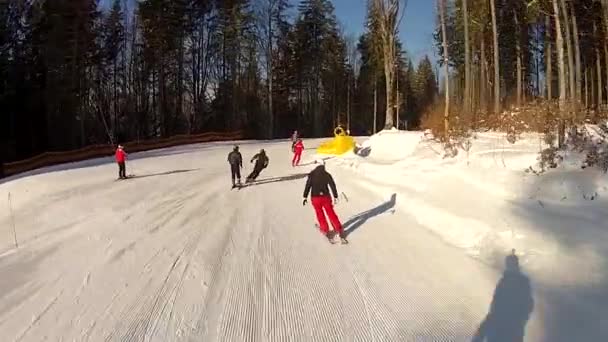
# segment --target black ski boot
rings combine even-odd
[[[337,241],[336,242],[335,237],[336,235],[334,231],[328,231],[326,235],[327,238],[330,243],[335,244]]]

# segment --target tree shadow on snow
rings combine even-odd
[[[248,187],[255,186],[272,183],[283,182],[288,181],[292,181],[305,178],[308,176],[308,173],[301,173],[299,174],[295,174],[287,176],[269,178],[257,180],[253,182],[244,184],[240,187],[238,188],[240,189]]]
[[[534,308],[534,302],[529,278],[521,272],[518,257],[513,253],[505,258],[505,270],[495,290],[489,312],[473,338],[471,342],[524,342],[525,328],[528,321]]]
[[[388,201],[383,203],[376,207],[366,211],[358,214],[352,217],[347,221],[343,224],[345,235],[348,236],[359,228],[369,220],[369,219],[382,214],[388,212],[394,213],[394,208],[396,204],[396,196],[395,192]]]

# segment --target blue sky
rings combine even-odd
[[[433,34],[435,27],[436,18],[434,0],[407,0],[407,5],[404,16],[399,29],[401,41],[405,43],[407,51],[415,64],[426,55],[429,55],[434,64],[437,59],[434,45]],[[337,17],[344,29],[346,34],[353,34],[357,36],[364,32],[364,26],[366,10],[366,0],[332,0],[335,8],[335,12]],[[294,5],[294,12],[297,7],[299,0],[290,0]],[[111,3],[112,0],[101,0],[102,6]]]
[[[436,62],[433,34],[435,28],[436,18],[435,9],[433,0],[409,0],[399,29],[401,41],[405,43],[405,47],[415,64],[425,55],[429,55],[432,61]],[[347,33],[352,33],[358,36],[364,31],[364,25],[366,10],[366,0],[332,0],[335,7],[337,17],[344,27]]]

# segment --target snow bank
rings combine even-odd
[[[525,264],[532,270],[554,270],[544,274],[554,282],[576,282],[575,273],[582,279],[604,275],[603,268],[608,262],[608,232],[603,221],[608,217],[608,177],[595,169],[580,169],[581,155],[574,153],[566,153],[564,161],[559,167],[539,176],[524,171],[536,164],[539,152],[546,147],[541,136],[537,134],[524,134],[513,144],[508,142],[504,133],[481,133],[473,137],[468,151],[460,150],[456,158],[443,158],[443,147],[438,143],[426,140],[418,133],[387,131],[371,137],[361,145],[371,151],[367,158],[355,154],[341,157],[336,163],[357,173],[370,190],[384,193],[397,191],[404,200],[400,202],[400,209],[448,243],[463,249],[469,254],[491,264],[500,264],[505,255],[514,247]],[[586,255],[586,267],[576,266],[580,255]],[[554,267],[558,259],[563,267]]]
[[[374,135],[368,140],[364,141],[362,145],[362,149],[369,149],[369,157],[379,160],[390,161],[400,160],[406,158],[412,154],[422,138],[422,134],[418,132],[407,132],[394,129],[390,130],[384,130]]]

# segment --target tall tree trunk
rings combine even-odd
[[[399,125],[400,119],[399,121],[400,115],[399,117],[400,109],[400,104],[401,100],[399,88],[399,70],[397,67],[395,79],[396,87],[395,102],[396,100],[395,107],[395,126],[398,130],[399,129]]]
[[[589,107],[589,103],[588,82],[588,68],[585,68],[584,82],[585,84],[584,92],[585,96],[585,109],[587,110]]]
[[[575,102],[578,106],[582,101],[582,74],[581,57],[578,27],[574,4],[571,7],[571,15],[572,21],[574,42],[575,52],[576,86],[576,100]]]
[[[376,72],[374,69],[374,96],[373,103],[374,101],[373,110],[373,133],[375,134],[377,131],[377,111],[378,107],[377,102],[377,86],[378,84]]]
[[[605,73],[607,77],[604,82],[608,82],[608,49],[607,40],[603,38],[603,44],[602,42],[604,52],[605,64],[604,62],[605,69]],[[597,64],[599,65],[598,71],[601,75],[601,63]],[[602,102],[600,103],[604,103],[603,101],[603,97],[600,97],[600,98]],[[601,87],[602,91],[604,90],[603,86],[602,88]],[[607,91],[606,96],[608,96],[608,92]],[[600,78],[600,83],[601,81],[601,76]],[[607,102],[605,103],[608,103],[608,99]]]
[[[386,91],[386,105],[385,128],[390,128],[394,126],[394,118],[392,114],[394,103],[394,90],[393,88],[395,79],[395,63],[397,56],[396,51],[396,35],[398,27],[397,19],[400,12],[400,0],[374,0],[375,12],[378,17],[380,26],[380,32],[382,39],[382,45]]]
[[[480,76],[480,82],[479,86],[480,92],[480,106],[484,112],[488,110],[487,101],[487,97],[488,75],[488,66],[486,54],[485,41],[485,32],[482,32],[482,36],[480,40],[481,63],[480,70],[481,75]]]
[[[445,0],[439,0],[439,6],[442,30],[442,38],[443,48],[444,62],[445,82],[445,100],[444,123],[444,132],[446,139],[449,139],[449,131],[450,127],[449,124],[450,102],[449,72],[449,53],[448,48],[446,27],[445,16]]]
[[[564,119],[564,115],[566,104],[566,83],[565,66],[564,45],[560,18],[560,14],[558,2],[560,0],[553,0],[553,6],[555,22],[556,38],[556,47],[558,54],[559,85],[560,92],[559,95],[559,105],[561,120],[558,135],[558,144],[560,148],[563,147],[565,135]]]
[[[464,98],[464,111],[468,113],[471,109],[471,68],[470,47],[469,34],[468,11],[468,0],[462,0],[463,11],[464,31],[464,35],[465,43],[464,41],[465,55],[465,75]]]
[[[350,129],[350,106],[351,100],[350,102],[351,87],[350,72],[347,76],[347,104],[346,115],[347,115],[346,119],[347,123],[346,126],[346,130],[349,131]]]
[[[608,82],[608,45],[607,47],[608,39],[608,0],[602,0],[602,9],[604,24],[604,35],[603,44],[605,56],[605,70],[607,77],[605,82]],[[600,87],[600,89],[604,89],[601,86],[601,77],[599,77],[598,84]],[[603,98],[601,95],[597,103],[603,103]],[[601,68],[600,62],[598,64],[598,73]]]
[[[269,2],[270,8],[268,12],[268,32],[267,59],[267,63],[268,103],[268,131],[267,133],[269,138],[274,138],[274,123],[273,100],[273,31],[272,18],[273,8],[274,2]]]
[[[496,14],[495,0],[490,0],[491,14],[492,20],[493,38],[494,60],[494,113],[499,115],[500,109],[500,81],[501,83],[500,74],[499,55],[498,32]]]
[[[567,48],[568,62],[568,74],[569,78],[568,82],[569,86],[569,98],[572,103],[575,97],[576,91],[575,75],[574,56],[574,50],[573,48],[571,31],[568,16],[569,11],[565,0],[560,0],[562,8],[564,23],[566,37],[565,38]]]
[[[596,44],[595,51],[596,55],[597,87],[597,95],[595,105],[596,103],[596,108],[599,109],[603,103],[603,92],[602,79],[601,58],[599,49],[598,44]],[[595,23],[594,24],[594,28],[595,36],[597,36],[597,27]]]
[[[523,75],[522,68],[522,59],[521,38],[519,22],[516,11],[514,9],[513,15],[516,28],[517,35],[515,41],[516,39],[516,67],[517,79],[516,83],[517,85],[516,104],[518,108],[522,106],[522,79]]]
[[[546,64],[546,94],[548,101],[553,99],[552,85],[553,81],[552,54],[553,53],[552,49],[551,26],[551,22],[550,17],[548,14],[546,17],[545,33],[546,35],[545,47],[546,51],[545,50]]]
[[[590,96],[589,94],[590,101],[589,108],[596,108],[597,106],[597,96],[596,87],[595,76],[596,74],[593,66],[590,66],[589,71],[590,77],[589,82],[590,80]]]
[[[115,137],[118,125],[118,94],[117,73],[117,63],[116,58],[114,58],[113,63],[113,132],[112,132]]]
[[[542,62],[540,54],[536,54],[535,61],[535,73],[536,79],[535,96],[539,97],[543,97],[543,93],[541,89],[540,67]],[[540,22],[537,22],[536,26],[535,35],[535,43],[537,47],[540,47],[542,43],[542,38],[540,35],[540,26],[541,26]]]

